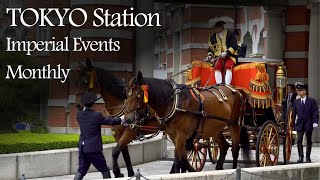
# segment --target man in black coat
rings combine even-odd
[[[294,102],[293,117],[298,117],[296,118],[295,127],[296,132],[297,130],[298,136],[297,144],[299,156],[298,164],[303,162],[303,148],[302,144],[303,138],[304,133],[306,133],[307,139],[306,160],[307,163],[310,163],[311,161],[310,157],[312,145],[312,136],[313,128],[319,127],[318,126],[319,114],[317,104],[315,100],[315,99],[306,96],[307,88],[307,86],[303,84],[297,86],[298,94],[300,98],[295,100]]]
[[[295,86],[294,84],[288,84],[287,89],[287,95],[285,99],[282,104],[283,109],[284,119],[286,119],[287,110],[289,106],[289,104],[294,102],[295,101],[297,96]]]
[[[101,125],[117,125],[124,124],[124,115],[119,118],[104,117],[100,112],[96,112],[91,109],[97,99],[96,93],[90,92],[83,95],[81,99],[81,103],[84,104],[84,109],[78,112],[76,118],[78,123],[80,127],[81,132],[80,137],[78,144],[79,152],[79,168],[73,180],[81,180],[86,174],[91,164],[93,164],[96,168],[96,169],[102,173],[103,179],[111,178],[108,166],[107,166],[105,158],[102,152],[103,151],[101,133]]]

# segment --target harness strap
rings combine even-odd
[[[205,118],[210,118],[222,121],[228,123],[226,124],[234,125],[238,125],[238,120],[236,120],[228,119],[212,115],[206,115]],[[181,112],[197,115],[204,115],[200,112],[196,112],[183,109],[177,108],[176,110]]]
[[[216,86],[213,86],[208,88],[209,89],[213,88],[219,91],[220,95],[221,95],[223,100],[227,101],[228,99],[226,95],[225,95],[223,91]]]
[[[207,91],[213,94],[219,101],[219,102],[223,102],[223,99],[219,96],[218,95],[216,92],[212,91],[208,90],[210,89],[205,89],[205,91]]]
[[[224,86],[230,89],[233,93],[237,92],[237,90],[230,86],[231,85],[225,84]]]

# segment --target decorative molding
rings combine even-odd
[[[189,64],[185,64],[181,65],[181,71],[188,69],[190,65],[190,62]]]
[[[66,107],[68,103],[68,100],[66,99],[48,99],[48,107]]]
[[[172,54],[173,52],[173,48],[169,49],[168,48],[166,54],[169,55],[167,54]]]
[[[289,5],[292,6],[304,5],[308,4],[308,1],[306,0],[288,0]]]
[[[308,58],[308,51],[292,51],[290,52],[285,52],[285,57],[286,59],[295,58]]]
[[[128,39],[132,39],[133,37],[133,33],[132,31],[116,29],[74,29],[70,31],[70,38],[77,37],[102,37],[115,38]]]
[[[98,61],[92,62],[93,66],[95,66],[106,70],[113,71],[125,71],[132,72],[132,64],[130,63],[116,63],[116,59],[115,62],[96,62]],[[69,66],[73,71],[78,65],[78,62],[71,62]],[[81,61],[79,62],[85,64],[85,61]]]
[[[167,68],[166,71],[168,73],[173,73],[173,67],[171,68]]]
[[[186,23],[184,23],[182,28],[183,30],[191,28],[198,28],[209,29],[210,27],[208,23],[202,22],[198,23],[188,22]]]
[[[208,43],[189,43],[187,44],[183,44],[181,48],[181,50],[194,49],[208,49],[209,45],[208,47]]]
[[[75,104],[76,102],[76,95],[72,94],[70,95],[69,95],[68,99],[68,103],[71,104]]]
[[[310,26],[308,25],[287,25],[285,28],[285,32],[309,32],[309,30]]]
[[[287,78],[289,84],[294,84],[296,82],[308,83],[308,78]]]

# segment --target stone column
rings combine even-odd
[[[309,7],[311,11],[310,16],[310,21],[309,40],[308,61],[308,90],[309,96],[315,98],[318,103],[319,103],[320,98],[319,100],[320,78],[320,46],[320,30],[319,32],[320,25],[319,20],[320,22],[320,14],[319,16],[320,7],[319,3],[313,3],[308,6]],[[320,141],[320,129],[316,128],[313,133],[313,142],[315,143],[319,143]]]
[[[319,44],[320,39],[319,32],[320,25],[319,20],[319,3],[310,5],[311,12],[310,15],[310,21],[309,40],[308,61],[308,86],[309,96],[315,98],[319,103],[319,87],[320,82],[319,76],[320,78],[319,65],[320,65],[319,60],[320,60],[319,53],[319,48],[320,42]]]
[[[154,34],[153,29],[154,28],[145,26],[143,27],[136,27],[135,49],[136,53],[136,60],[135,69],[136,73],[139,71],[141,71],[144,77],[153,77],[154,63]],[[137,13],[153,13],[154,11],[154,1],[152,0],[145,1],[143,0],[136,0],[136,4],[135,9]]]
[[[271,8],[264,8],[267,10],[266,14],[268,18],[267,37],[267,51],[266,58],[271,59],[283,59],[283,44],[284,40],[283,21],[283,8],[279,8],[273,7]]]

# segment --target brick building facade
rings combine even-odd
[[[319,101],[320,75],[318,69],[320,68],[319,57],[320,28],[319,7],[319,1],[290,0],[288,6],[283,7],[242,6],[191,4],[181,4],[159,3],[151,1],[109,0],[111,1],[98,0],[94,1],[86,0],[77,1],[73,0],[68,1],[62,0],[36,2],[31,0],[25,0],[22,7],[32,7],[36,8],[43,7],[80,7],[91,13],[97,7],[108,9],[112,12],[118,12],[133,7],[140,12],[159,12],[161,16],[161,28],[154,29],[146,27],[142,28],[94,28],[88,25],[77,28],[69,26],[64,27],[42,28],[37,27],[28,29],[20,27],[16,28],[9,27],[10,19],[5,14],[4,8],[10,6],[9,0],[2,4],[0,20],[1,29],[0,34],[1,38],[15,35],[16,39],[35,40],[47,40],[54,36],[58,40],[66,36],[70,38],[80,36],[86,40],[100,40],[111,38],[120,41],[121,47],[120,52],[79,52],[39,53],[33,56],[34,60],[41,64],[60,64],[65,68],[74,68],[79,61],[83,62],[87,57],[92,59],[94,65],[110,70],[121,76],[126,71],[133,73],[142,69],[147,76],[166,78],[185,69],[192,61],[206,58],[208,37],[212,32],[209,23],[218,19],[227,21],[226,27],[241,30],[241,41],[248,46],[247,55],[256,53],[263,54],[265,58],[284,59],[287,67],[287,72],[289,83],[300,81],[310,84],[310,95],[314,97]],[[44,119],[48,121],[51,132],[75,132],[77,125],[75,118],[76,111],[74,104],[78,99],[75,86],[75,78],[72,73],[64,85],[58,81],[50,81],[48,100],[46,107]],[[183,82],[183,77],[176,77],[177,81]],[[87,21],[91,21],[93,17],[89,16]],[[103,100],[99,105],[103,108]]]

